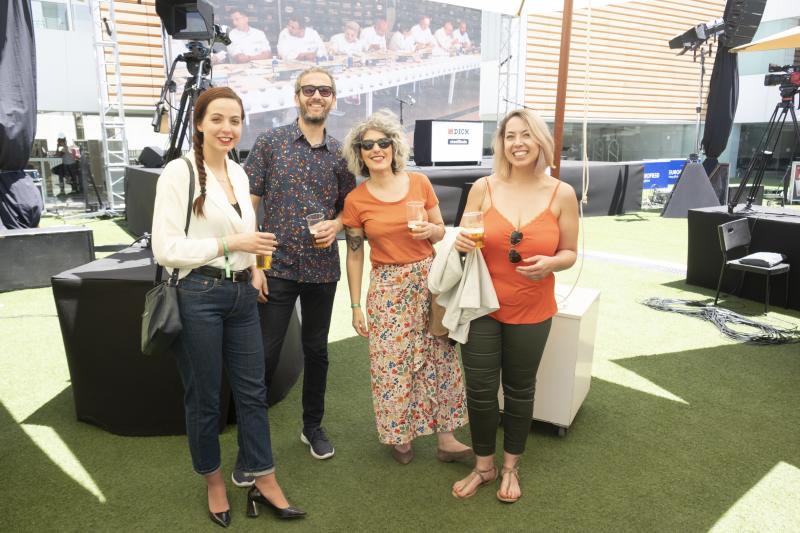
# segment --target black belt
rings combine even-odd
[[[199,274],[219,279],[228,279],[224,269],[208,266],[203,266],[194,269],[191,271]],[[246,282],[250,280],[250,270],[246,269],[245,270],[235,271],[231,271],[230,279],[235,283],[238,282]]]

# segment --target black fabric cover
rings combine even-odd
[[[752,211],[729,214],[726,206],[691,209],[688,214],[688,243],[686,283],[710,289],[706,294],[713,298],[723,260],[717,229],[718,225],[740,218],[747,218],[750,224],[751,238],[750,253],[766,251],[784,254],[791,267],[789,274],[789,305],[791,309],[800,310],[800,238],[800,216],[793,209],[753,206]],[[746,275],[741,290],[741,297],[760,302],[764,301],[765,280],[763,276]],[[785,277],[773,277],[770,293],[771,305],[785,306]],[[735,289],[741,277],[741,272],[726,271],[721,290],[727,293]]]
[[[136,436],[185,434],[185,421],[183,405],[183,388],[172,354],[145,356],[140,351],[141,321],[145,295],[154,283],[156,266],[150,249],[130,247],[117,253],[53,276],[52,286],[68,364],[77,419],[96,425],[115,434]],[[268,393],[268,405],[275,405],[287,395],[302,371],[303,363],[299,312],[293,314],[281,353],[281,360]],[[220,413],[220,429],[224,428],[232,406],[230,389],[226,377],[222,383]],[[267,328],[262,312],[261,317],[262,328]]]
[[[719,46],[711,77],[707,101],[707,107],[702,145],[707,159],[717,159],[725,149],[732,128],[738,100],[738,77],[737,54],[730,53],[730,47]]]
[[[661,216],[667,218],[686,218],[689,210],[692,209],[719,205],[717,195],[702,165],[697,162],[689,161],[684,167],[662,211]]]
[[[24,229],[37,227],[43,210],[42,197],[32,178],[28,176],[21,170],[14,171],[0,171],[0,230],[7,229]]]
[[[5,0],[0,3],[0,170],[23,170],[27,164],[36,130],[36,63],[34,33],[30,0]]]

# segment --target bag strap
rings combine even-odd
[[[188,231],[190,223],[193,203],[193,198],[195,190],[195,178],[193,166],[186,156],[182,156],[181,159],[185,161],[189,170],[189,192],[185,224],[184,232],[188,237]],[[179,269],[175,268],[172,273],[169,280],[170,284],[175,285],[178,280]],[[161,282],[163,273],[163,267],[159,264],[157,267],[156,276],[155,280],[157,284]]]

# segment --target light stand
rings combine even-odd
[[[780,138],[787,116],[791,116],[792,123],[796,139],[796,146],[800,146],[800,129],[795,111],[795,98],[800,90],[800,86],[792,84],[781,84],[780,89],[781,100],[774,109],[765,132],[756,148],[755,153],[748,166],[742,178],[735,196],[728,204],[728,211],[731,215],[742,197],[749,181],[753,176],[753,182],[747,197],[746,205],[741,211],[750,211],[757,195],[758,190],[761,185],[767,164],[771,161]]]
[[[401,127],[404,123],[403,116],[403,105],[413,106],[417,101],[411,96],[407,96],[408,100],[403,100],[405,99],[395,97],[395,100],[400,103],[399,119]]]
[[[704,85],[704,77],[706,72],[705,63],[706,53],[709,57],[712,53],[712,46],[709,44],[707,52],[704,44],[699,48],[700,66],[700,73],[698,87],[698,96],[697,105],[695,109],[696,113],[696,135],[695,150],[693,154],[690,154],[690,159],[695,158],[693,159],[698,159],[701,149],[701,138],[700,131],[702,107],[702,100]],[[695,62],[697,57],[697,49],[695,49]]]

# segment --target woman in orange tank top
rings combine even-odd
[[[576,260],[578,225],[577,199],[572,186],[546,174],[547,167],[553,167],[553,140],[543,120],[530,110],[513,110],[501,121],[494,139],[494,174],[476,182],[469,193],[465,212],[482,212],[484,223],[484,245],[482,250],[500,305],[496,313],[471,321],[468,342],[462,346],[462,351],[471,433],[476,461],[474,471],[453,485],[452,494],[458,498],[469,498],[482,486],[498,478],[498,472],[494,462],[496,432],[499,420],[498,389],[502,383],[504,398],[504,454],[497,499],[511,504],[521,497],[518,470],[519,457],[523,453],[532,418],[536,376],[549,331],[552,317],[557,311],[554,293],[554,272],[570,268]],[[475,242],[464,231],[458,236],[455,246],[458,251],[467,253],[475,249]]]

